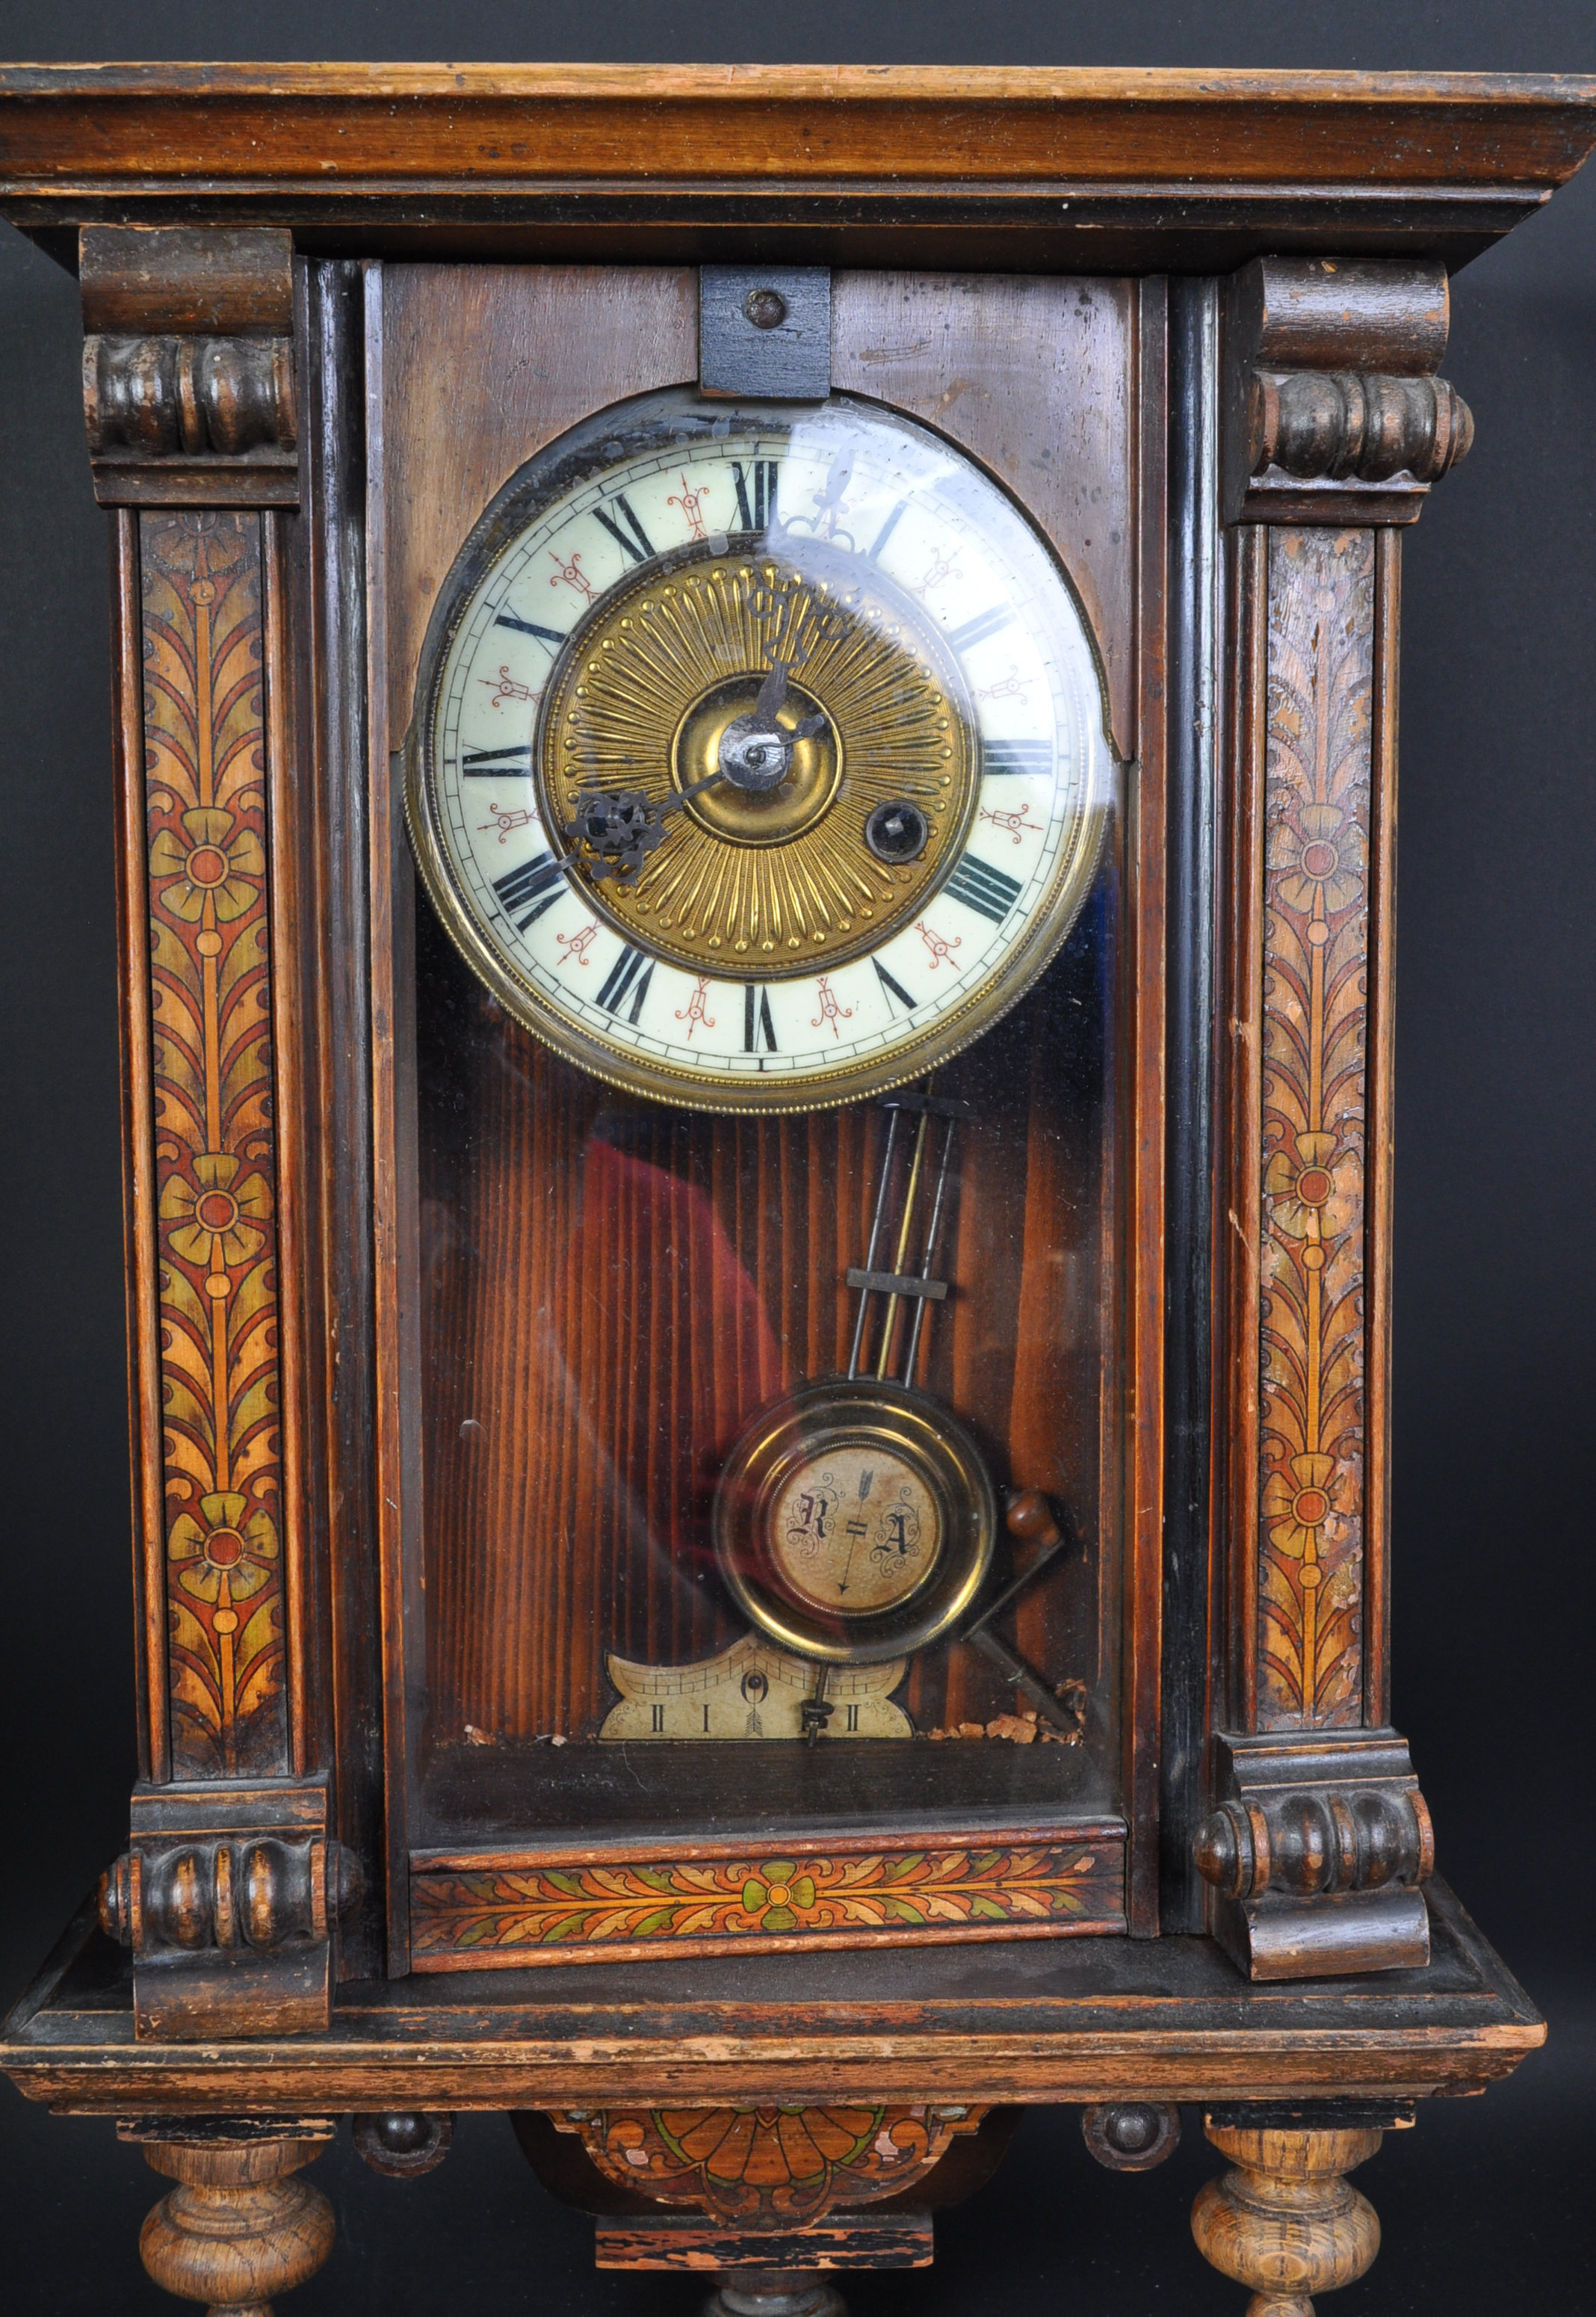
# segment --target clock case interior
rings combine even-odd
[[[1094,886],[1063,950],[1021,1004],[936,1074],[937,1094],[959,1104],[942,1269],[952,1293],[930,1316],[915,1382],[973,1428],[999,1490],[1043,1490],[1068,1543],[995,1625],[1063,1708],[1027,1742],[998,1732],[1018,1703],[998,1668],[956,1633],[912,1656],[894,1698],[916,1734],[846,1740],[845,1709],[822,1740],[705,1736],[670,1676],[715,1661],[749,1630],[714,1565],[709,1512],[718,1465],[745,1421],[775,1396],[847,1367],[856,1305],[844,1275],[862,1261],[889,1118],[877,1101],[763,1119],[691,1114],[611,1087],[535,1040],[468,971],[419,888],[403,828],[402,774],[425,632],[444,573],[493,496],[531,453],[611,404],[695,379],[693,269],[371,265],[340,318],[364,336],[372,723],[372,916],[376,1083],[373,1117],[379,1490],[385,1522],[380,1677],[388,1695],[386,1817],[389,1967],[447,1970],[581,1955],[482,1930],[481,1893],[505,1901],[552,1874],[649,1872],[651,1862],[841,1854],[1026,1844],[1079,1874],[1037,1910],[872,1925],[889,1938],[1122,1931],[1156,1922],[1153,1860],[1132,1835],[1149,1777],[1155,1626],[1136,1546],[1152,1478],[1147,1436],[1125,1421],[1151,1349],[1136,1248],[1155,1246],[1135,1158],[1154,1091],[1161,973],[1137,962],[1155,934],[1137,895],[1162,887],[1161,814],[1137,758],[1146,569],[1140,527],[1163,522],[1163,293],[1137,282],[837,273],[833,282],[833,384],[940,428],[1018,499],[1074,588],[1101,667],[1104,723],[1124,783]],[[623,1743],[600,1735],[619,1698],[611,1657],[656,1673],[664,1729]],[[1032,1547],[1003,1534],[986,1598],[1024,1572]],[[783,1944],[777,1923],[738,1926],[736,1946]]]

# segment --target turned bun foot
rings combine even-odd
[[[1312,2295],[1346,2286],[1368,2270],[1379,2249],[1379,2223],[1370,2204],[1341,2176],[1375,2154],[1383,2136],[1379,2130],[1236,2129],[1208,2125],[1208,2137],[1232,2162],[1233,2169],[1199,2192],[1192,2213],[1192,2232],[1204,2257],[1221,2272],[1254,2290],[1246,2317],[1313,2317]]]
[[[321,2152],[319,2142],[286,2140],[234,2143],[154,2143],[144,2150],[151,2167],[179,2184],[155,2206],[143,2224],[139,2250],[146,2269],[157,2284],[173,2295],[208,2304],[211,2317],[272,2317],[272,2297],[306,2282],[325,2262],[334,2241],[334,2218],[329,2201],[311,2184],[290,2177]]]
[[[745,2270],[725,2277],[704,2307],[703,2317],[847,2317],[846,2306],[837,2290],[825,2277],[804,2271]]]

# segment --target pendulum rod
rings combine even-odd
[[[921,1265],[922,1281],[931,1280],[943,1216],[950,1165],[956,1132],[956,1122],[950,1118],[945,1126],[931,1214]],[[902,1379],[905,1388],[912,1388],[926,1313],[927,1299],[923,1295],[915,1300]]]
[[[930,1112],[921,1114],[916,1132],[893,1268],[896,1277],[905,1278],[912,1229],[931,1123]],[[878,1380],[887,1379],[901,1291],[895,1290],[887,1294],[876,1373]]]
[[[864,1269],[868,1273],[874,1271],[887,1198],[890,1183],[892,1160],[901,1112],[896,1106],[889,1112],[887,1135]],[[850,1381],[858,1378],[868,1310],[868,1292],[860,1290],[848,1372]],[[854,1284],[854,1275],[849,1274],[849,1284]]]
[[[929,1084],[882,1098],[889,1115],[864,1266],[847,1270],[846,1284],[860,1293],[847,1376],[855,1381],[867,1365],[869,1297],[881,1296],[885,1300],[874,1363],[875,1379],[887,1382],[893,1370],[899,1304],[908,1301],[914,1308],[899,1382],[911,1388],[921,1351],[927,1302],[945,1300],[949,1286],[932,1274],[949,1205],[949,1188],[958,1123],[973,1114],[969,1103],[934,1095]],[[893,1162],[901,1113],[919,1114],[889,1269],[878,1269],[893,1190]],[[916,1273],[908,1269],[927,1183],[932,1183],[930,1213]],[[933,1150],[934,1122],[944,1122],[940,1153]]]

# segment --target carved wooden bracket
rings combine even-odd
[[[282,229],[229,231],[165,228],[89,228],[80,237],[80,267],[86,338],[84,359],[85,413],[97,497],[104,504],[218,505],[296,505],[299,497],[292,312],[292,238]]]
[[[143,1845],[120,1856],[100,1881],[100,1919],[105,1931],[147,1959],[174,1949],[251,1949],[269,1953],[327,1937],[330,1925],[352,1910],[364,1883],[358,1859],[343,1846],[317,1838],[292,1843],[267,1836],[198,1845]]]
[[[237,459],[263,452],[269,463],[293,469],[296,437],[292,342],[285,337],[254,340],[240,338],[136,338],[94,335],[85,340],[84,365],[85,411],[90,448],[97,466],[119,461],[133,464],[178,456]]]
[[[1473,419],[1466,405],[1447,380],[1345,372],[1283,374],[1254,371],[1250,390],[1249,477],[1266,477],[1272,468],[1293,479],[1387,482],[1405,470],[1420,482],[1431,484],[1466,454],[1473,440]]]
[[[133,1950],[137,2033],[185,2039],[322,2027],[328,2017],[332,1945],[338,1923],[351,1915],[361,1896],[364,1878],[357,1857],[325,1832],[325,1782],[140,1787],[133,1796],[132,1842],[100,1880],[99,1911],[104,1931]]]
[[[982,2107],[936,2106],[805,2107],[773,2105],[757,2107],[570,2111],[552,2116],[557,2130],[579,2135],[589,2159],[608,2180],[664,2205],[693,2206],[718,2222],[747,2232],[807,2227],[834,2210],[897,2196],[937,2166],[955,2139],[976,2132],[987,2110]]]
[[[1199,1829],[1194,1849],[1199,1870],[1217,1894],[1213,1927],[1221,1942],[1254,1981],[1422,1965],[1429,1958],[1428,1913],[1421,1889],[1433,1865],[1433,1833],[1404,1740],[1391,1731],[1354,1731],[1306,1746],[1299,1736],[1221,1736],[1217,1741],[1218,1807]]]
[[[1431,375],[1444,353],[1448,322],[1447,275],[1440,265],[1266,258],[1254,261],[1232,278],[1226,309],[1223,499],[1227,523],[1390,524],[1414,521],[1431,486],[1467,453],[1473,438],[1472,415],[1450,384]]]

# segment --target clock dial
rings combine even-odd
[[[576,870],[594,906],[625,936],[692,972],[805,980],[882,947],[919,914],[967,845],[977,786],[974,713],[958,662],[913,603],[848,559],[809,550],[802,565],[771,554],[682,558],[613,591],[575,636],[549,691],[536,778],[542,825],[566,829],[593,794],[637,793],[657,815],[658,841],[629,872],[617,873],[602,851],[578,847]],[[758,712],[775,670],[781,705]]]
[[[840,397],[817,410],[715,406],[675,391],[604,414],[529,463],[487,511],[442,591],[429,632],[410,750],[409,816],[424,879],[455,942],[495,995],[554,1048],[604,1078],[658,1098],[717,1110],[789,1109],[855,1098],[920,1074],[976,1035],[1017,999],[1059,947],[1091,883],[1113,791],[1095,662],[1078,609],[1051,556],[1003,491],[926,430]]]

